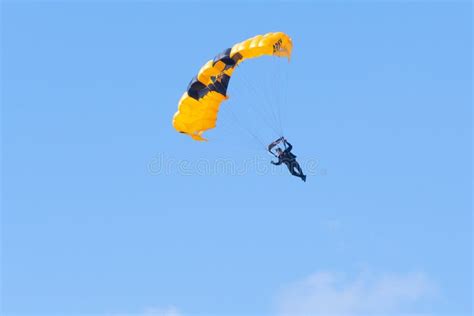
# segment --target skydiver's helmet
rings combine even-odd
[[[281,148],[277,147],[276,150],[277,155],[281,155],[283,152]]]

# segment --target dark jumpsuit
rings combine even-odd
[[[275,165],[280,165],[283,163],[287,166],[290,173],[294,176],[300,177],[300,178],[304,179],[304,175],[302,170],[300,166],[296,160],[296,156],[292,153],[291,152],[292,148],[293,148],[291,144],[287,142],[284,143],[288,145],[288,147],[276,158],[278,158],[278,162],[271,162]]]

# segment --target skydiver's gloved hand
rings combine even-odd
[[[274,165],[277,165],[277,163],[273,161],[270,162]]]

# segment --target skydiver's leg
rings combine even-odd
[[[306,175],[304,175],[302,170],[298,162],[295,161],[295,167],[298,171],[300,175],[300,177],[305,183],[306,181]]]
[[[290,172],[293,176],[299,177],[303,179],[303,177],[302,172],[297,172],[297,170],[295,170],[295,163],[292,163],[287,165]],[[301,170],[300,168],[299,170]]]
[[[287,164],[287,167],[291,175],[292,174],[293,176],[297,176],[297,174],[294,169],[292,164]]]
[[[303,176],[304,175],[302,170],[298,162],[295,161],[294,166],[297,170],[299,173],[299,174]]]

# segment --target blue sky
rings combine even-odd
[[[471,315],[472,306],[472,3],[456,1],[385,2],[363,1],[299,3],[205,2],[193,3],[113,1],[85,2],[3,1],[2,6],[2,126],[1,315],[209,315],[392,314]],[[270,159],[243,131],[228,137],[219,128],[209,133],[210,142],[198,143],[174,131],[170,123],[180,97],[191,78],[208,59],[240,40],[271,31],[284,31],[294,39],[292,62],[281,65],[288,74],[288,98],[282,109],[285,132],[301,162],[317,162],[305,184],[280,169],[262,173],[251,168],[238,176],[228,172],[200,173],[199,161],[214,166],[218,158],[237,165],[257,160],[265,166]],[[229,106],[243,110],[252,96],[243,97],[237,88],[242,82],[238,71],[259,82],[258,62],[238,68],[231,84]],[[174,163],[166,172],[158,167],[161,162]],[[242,113],[246,122],[256,118]]]

